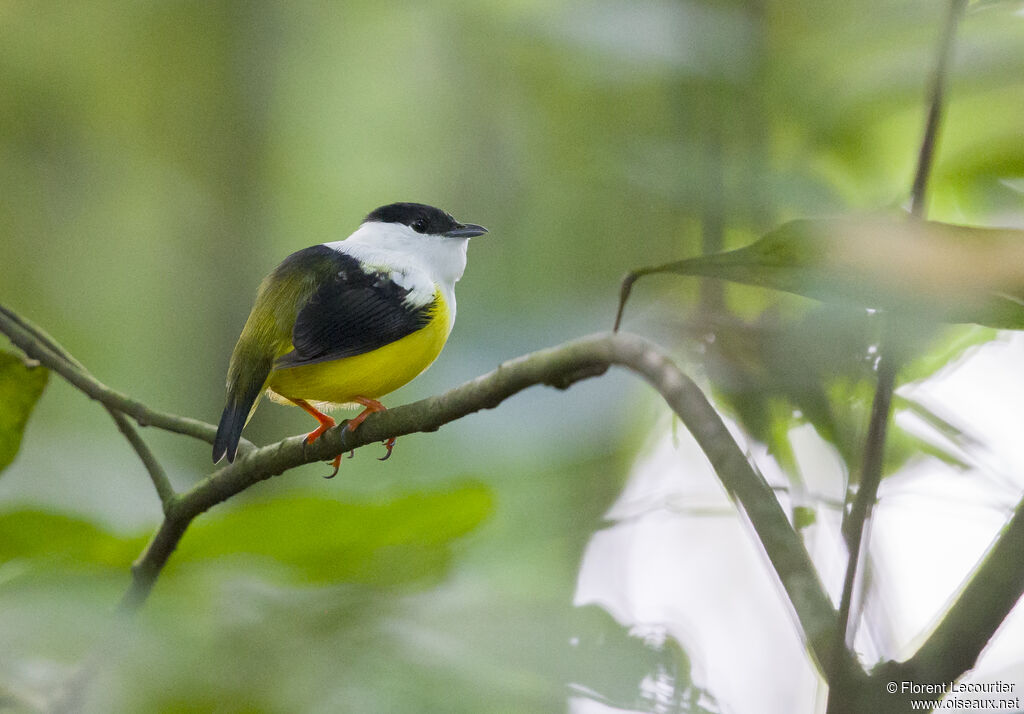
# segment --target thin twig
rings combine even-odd
[[[848,558],[840,604],[834,647],[836,651],[848,651],[846,642],[855,639],[856,629],[851,619],[851,610],[858,569],[863,550],[869,547],[870,538],[866,537],[883,470],[886,440],[896,377],[899,367],[897,358],[884,339],[879,351],[878,377],[872,408],[857,494],[848,516],[844,516],[842,527],[848,538]],[[927,189],[935,154],[944,101],[944,92],[957,24],[966,4],[966,0],[951,0],[938,49],[934,73],[932,78],[927,116],[911,193],[911,217],[921,220],[925,216]],[[829,689],[828,713],[842,711],[849,703],[851,690],[863,683],[840,681]]]
[[[83,365],[65,350],[59,343],[41,328],[22,316],[0,304],[0,315],[1,315],[30,333],[38,342],[65,361],[82,371],[86,371]]]
[[[677,261],[663,265],[654,266],[638,269],[631,271],[624,276],[620,288],[620,297],[612,332],[617,333],[620,329],[625,307],[635,283],[640,277],[659,272],[661,272],[680,261]]]
[[[135,451],[145,468],[166,512],[175,493],[166,472],[142,438],[138,431],[124,414],[110,407],[105,406],[118,428]]]
[[[911,215],[919,219],[924,217],[926,209],[927,188],[936,149],[937,137],[944,105],[945,86],[947,82],[948,68],[957,27],[967,4],[966,0],[951,0],[939,47],[937,60],[930,88],[929,106],[913,184],[911,192]]]
[[[844,520],[845,532],[848,536],[848,560],[840,602],[836,648],[845,648],[847,643],[855,581],[862,553],[871,539],[864,536],[869,529],[871,512],[876,499],[883,468],[884,450],[897,368],[893,355],[880,349],[877,384],[873,401],[861,472],[861,477],[856,496],[848,515]]]
[[[147,472],[165,510],[170,500],[175,494],[165,471],[131,422],[119,411],[107,404],[102,404],[139,458]],[[27,319],[0,305],[0,315],[20,327],[39,342],[42,347],[48,350],[71,367],[79,370],[87,377],[93,377],[82,364],[69,353],[50,335]]]
[[[217,427],[206,422],[154,410],[135,400],[106,386],[74,363],[66,361],[45,342],[40,340],[21,324],[23,319],[19,320],[10,309],[0,307],[0,332],[6,334],[10,340],[27,354],[58,374],[88,396],[132,418],[142,426],[153,426],[164,430],[189,436],[213,444]],[[243,444],[243,448],[252,448],[252,444]]]

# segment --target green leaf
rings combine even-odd
[[[85,566],[127,570],[146,542],[146,536],[126,537],[115,535],[87,520],[73,516],[29,509],[0,513],[0,563],[17,559],[30,560],[57,560],[67,566]]]
[[[844,457],[853,455],[859,450],[848,443],[856,434],[845,428],[845,417],[853,401],[845,391],[834,397],[830,391],[836,383],[858,382],[870,376],[870,367],[866,359],[868,314],[827,305],[795,319],[785,318],[770,309],[750,323],[734,319],[723,319],[701,328],[715,337],[703,355],[717,398],[723,400],[752,436],[767,445],[785,471],[792,477],[796,474],[789,434],[791,428],[805,422],[812,424],[822,437],[837,446]]]
[[[659,625],[632,627],[623,626],[602,607],[591,604],[576,608],[561,620],[569,620],[570,630],[564,640],[569,643],[568,651],[554,652],[549,670],[571,683],[573,693],[604,704],[608,710],[649,712],[668,711],[702,714],[720,711],[712,695],[693,683],[691,660],[683,645],[673,637],[666,627]],[[563,624],[541,622],[550,631]]]
[[[214,563],[226,557],[260,567],[275,563],[288,580],[316,584],[351,582],[380,586],[394,586],[438,578],[446,573],[452,558],[452,542],[472,531],[492,512],[491,491],[479,484],[468,484],[447,492],[407,493],[383,502],[349,502],[312,498],[279,499],[245,505],[221,515],[198,519],[190,528],[169,565],[167,576],[186,563]],[[61,568],[94,568],[127,571],[148,540],[149,532],[128,536],[114,534],[87,520],[69,515],[26,509],[0,514],[0,563],[17,559],[47,564],[59,562]]]
[[[944,334],[940,334],[929,345],[927,350],[920,351],[913,356],[910,361],[901,367],[899,377],[900,383],[908,383],[928,378],[940,370],[957,362],[970,350],[995,339],[998,335],[998,331],[991,328],[976,326],[957,326],[944,328]]]
[[[983,447],[983,442],[975,435],[915,400],[896,394],[893,399],[894,408],[914,415],[932,428],[942,437],[963,451],[969,453],[973,450]],[[962,464],[965,469],[966,464]]]
[[[798,531],[802,530],[812,525],[816,522],[816,511],[811,508],[803,506],[798,506],[793,509],[793,516],[794,528]]]
[[[19,450],[27,421],[48,380],[49,371],[40,366],[29,366],[17,355],[7,351],[0,351],[0,473],[12,463]]]
[[[704,256],[634,271],[624,283],[621,304],[626,303],[632,282],[642,275],[661,273],[713,277],[784,291],[831,303],[884,310],[903,315],[927,318],[937,322],[970,323],[1005,329],[1024,329],[1024,231],[968,227],[934,222],[873,218],[802,220],[791,221],[752,244],[741,249]]]
[[[749,323],[724,314],[704,315],[700,322],[685,326],[690,342],[702,341],[701,355],[718,404],[736,418],[750,436],[766,445],[781,468],[795,484],[801,477],[795,462],[790,435],[792,428],[809,423],[820,437],[836,448],[849,473],[858,474],[876,381],[873,365],[877,320],[865,311],[838,305],[812,305],[813,309],[796,316],[783,315],[771,308]],[[924,331],[912,326],[887,336],[886,348],[902,355],[916,355],[907,368],[912,379],[920,379],[951,361],[966,349],[999,333],[989,328],[933,326],[934,330]],[[955,449],[917,437],[894,423],[889,432],[884,474],[892,474],[912,459],[930,455],[960,470],[967,467]],[[897,396],[894,403],[897,410],[910,409],[939,431],[955,447],[969,453],[971,438],[934,414]],[[933,351],[945,359],[929,358]]]
[[[312,583],[355,582],[379,586],[392,586],[441,577],[451,563],[451,543],[475,529],[490,513],[493,506],[490,491],[481,484],[471,484],[446,492],[408,493],[384,502],[349,502],[312,498],[277,499],[248,505],[221,516],[198,521],[183,540],[171,566],[225,557],[274,562],[283,566],[292,579]]]

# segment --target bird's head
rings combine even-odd
[[[446,212],[436,207],[417,203],[402,202],[389,204],[376,209],[366,216],[363,222],[363,226],[370,224],[380,224],[381,232],[398,232],[414,239],[417,238],[463,240],[487,233],[487,229],[479,225],[460,223]]]
[[[412,257],[440,277],[454,281],[460,278],[465,267],[467,243],[469,238],[486,234],[488,229],[476,224],[459,222],[448,213],[438,208],[420,203],[400,202],[379,207],[366,216],[359,228],[347,240],[364,244],[379,249]]]

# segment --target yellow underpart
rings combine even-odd
[[[285,401],[280,398],[344,405],[352,403],[355,397],[378,398],[398,389],[426,370],[439,355],[449,335],[451,326],[448,307],[439,290],[435,295],[435,306],[428,324],[423,328],[394,342],[367,353],[325,362],[272,370],[266,382],[268,394],[275,401]]]

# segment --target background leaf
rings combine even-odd
[[[46,562],[48,566],[73,569],[88,568],[110,569],[123,572],[129,567],[147,540],[147,536],[119,536],[93,522],[68,514],[61,514],[31,509],[4,512],[0,517],[0,563],[16,560]]]
[[[185,537],[173,563],[178,564],[220,558],[236,560],[272,560],[285,567],[290,579],[308,583],[355,582],[384,587],[437,578],[446,573],[451,559],[450,543],[477,528],[494,508],[490,491],[482,484],[468,484],[442,493],[403,493],[387,500],[372,502],[346,502],[317,498],[279,498],[262,503],[250,504],[219,517],[197,523],[194,530]]]
[[[826,302],[856,307],[882,309],[901,315],[922,315],[938,322],[969,323],[1009,329],[1024,329],[1024,231],[970,227],[934,222],[903,219],[863,218],[791,220],[744,248],[696,257],[657,267],[639,269],[638,274],[670,273],[717,278],[788,292]]]
[[[445,492],[405,492],[388,499],[370,502],[307,498],[280,498],[265,502],[246,504],[192,524],[170,566],[169,574],[192,565],[228,559],[245,567],[271,564],[284,579],[306,584],[353,583],[387,587],[440,578],[450,567],[452,542],[476,529],[491,512],[493,507],[491,491],[480,484],[463,484]],[[52,568],[56,562],[63,569],[108,569],[125,574],[149,538],[147,534],[120,536],[84,518],[29,509],[8,512],[0,516],[0,563],[17,560]]]
[[[812,508],[801,506],[796,506],[793,510],[793,526],[798,530],[802,530],[816,523],[817,517],[816,511]]]
[[[29,366],[17,355],[7,351],[0,351],[0,473],[10,465],[18,453],[27,421],[47,382],[49,374],[47,369],[40,366]]]

